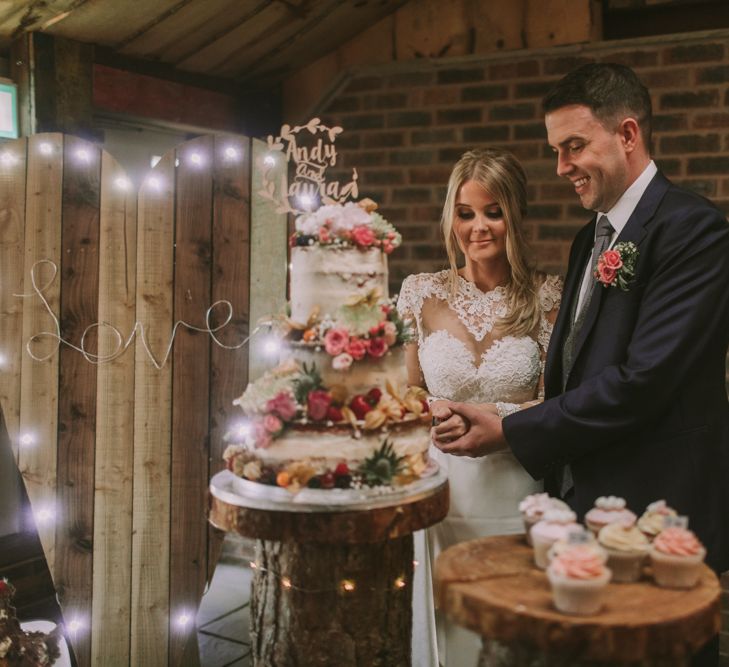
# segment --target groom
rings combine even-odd
[[[591,221],[579,231],[571,248],[563,298],[546,359],[544,403],[500,419],[489,407],[439,401],[433,405],[433,415],[447,421],[434,429],[434,440],[443,452],[474,457],[508,448],[535,479],[544,478],[548,492],[564,497],[581,518],[599,495],[621,495],[638,515],[651,502],[662,498],[684,516],[708,550],[707,563],[718,572],[729,569],[729,408],[725,384],[725,362],[729,338],[729,224],[723,214],[704,198],[676,187],[658,170],[650,157],[651,107],[649,93],[629,67],[603,63],[585,65],[565,76],[543,100],[548,140],[557,158],[557,173],[571,182],[584,208],[596,212]],[[452,443],[438,437],[448,429],[448,417],[454,412],[463,416],[471,429]],[[634,262],[634,277],[629,275],[631,255]]]

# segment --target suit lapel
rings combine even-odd
[[[645,227],[653,217],[658,206],[671,183],[659,172],[654,176],[622,231],[617,238],[615,242],[632,242],[639,247],[647,231]],[[597,319],[603,295],[608,288],[601,285],[597,285],[590,301],[583,325],[578,334],[575,342],[574,359],[577,359],[586,340]]]

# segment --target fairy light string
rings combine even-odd
[[[312,594],[325,594],[336,592],[346,595],[356,592],[369,591],[381,591],[383,586],[363,586],[356,579],[349,577],[342,578],[335,586],[330,585],[325,587],[311,587],[303,586],[293,582],[291,578],[261,564],[257,561],[250,561],[249,565],[254,572],[268,575],[278,580],[282,589],[299,593]],[[400,574],[391,581],[390,587],[397,591],[406,589],[410,583],[406,574]],[[418,561],[413,561],[414,568],[419,565]]]
[[[31,293],[12,295],[19,298],[29,298],[38,297],[53,323],[55,331],[42,331],[31,336],[26,343],[26,350],[31,358],[40,362],[45,361],[55,354],[62,344],[77,351],[90,363],[98,365],[112,362],[124,353],[138,336],[145,352],[157,370],[161,370],[169,359],[177,332],[180,327],[196,332],[208,334],[216,345],[227,350],[237,350],[243,347],[262,329],[266,327],[267,323],[258,324],[249,335],[237,344],[231,345],[222,342],[216,334],[230,323],[233,317],[233,305],[227,300],[222,299],[215,302],[205,311],[205,327],[196,326],[183,320],[177,320],[174,325],[164,354],[159,362],[152,351],[147,338],[147,333],[143,323],[136,321],[129,335],[126,339],[118,328],[107,322],[96,322],[84,328],[78,346],[61,336],[60,323],[44,294],[54,282],[58,272],[58,267],[51,259],[41,259],[34,263],[30,271]],[[109,330],[113,334],[114,350],[107,354],[96,354],[86,350],[87,336],[95,329]],[[45,338],[55,341],[54,349],[42,356],[35,353],[31,347]],[[43,265],[51,266],[51,275],[45,284],[39,287],[38,270]],[[225,307],[226,315],[221,323],[213,327],[211,322],[212,314],[219,307]]]

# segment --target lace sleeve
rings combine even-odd
[[[561,302],[561,296],[563,287],[563,283],[560,277],[556,275],[548,275],[540,288],[539,295],[542,313],[537,337],[537,341],[544,356],[548,347],[557,313]]]
[[[409,319],[413,320],[417,329],[419,342],[422,342],[422,327],[421,314],[423,302],[427,295],[426,290],[429,274],[415,274],[406,277],[402,284],[397,303],[397,310],[400,316],[404,319]]]

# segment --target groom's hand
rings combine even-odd
[[[466,420],[460,415],[453,412],[449,407],[449,402],[444,400],[437,400],[432,403],[430,407],[430,411],[433,418],[433,427],[431,430],[431,436],[434,443],[454,441],[466,434],[470,426]]]
[[[442,452],[454,455],[476,457],[490,454],[500,451],[506,450],[508,446],[504,437],[500,418],[496,413],[494,404],[481,404],[459,403],[447,401],[439,401],[438,410],[443,412],[448,411],[451,415],[446,421],[433,428],[433,442]],[[468,426],[465,432],[454,440],[448,436],[455,430],[451,428],[438,432],[439,428],[447,425],[458,417]]]

